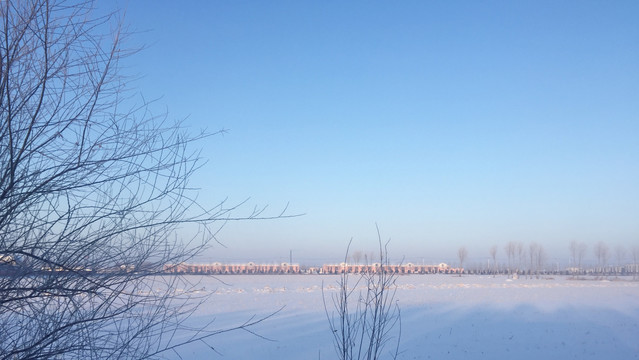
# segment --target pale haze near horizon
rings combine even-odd
[[[201,155],[209,161],[190,182],[201,189],[199,200],[206,208],[226,199],[230,205],[248,200],[234,215],[248,215],[254,207],[269,206],[264,215],[276,215],[288,205],[287,214],[305,214],[288,220],[228,222],[217,238],[227,247],[215,245],[202,256],[201,261],[288,261],[292,249],[294,262],[317,263],[340,260],[351,237],[353,250],[375,251],[378,224],[383,241],[390,238],[390,257],[412,261],[456,263],[457,248],[467,246],[472,262],[488,259],[490,246],[498,245],[498,258],[505,259],[503,248],[507,241],[538,242],[546,248],[552,262],[568,262],[570,240],[588,243],[588,258],[593,259],[592,245],[601,240],[609,244],[612,262],[616,246],[628,249],[639,244],[639,39],[639,2],[601,2],[367,2],[208,2],[130,1],[119,4],[132,31],[129,44],[146,48],[124,62],[125,72],[142,76],[133,85],[171,119],[183,119],[191,131],[228,129],[228,133],[203,141]],[[185,227],[185,238],[193,231]]]

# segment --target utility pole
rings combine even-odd
[[[289,264],[292,264],[292,248],[290,251],[289,261],[290,259]]]

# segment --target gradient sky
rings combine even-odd
[[[143,76],[135,84],[147,99],[161,98],[154,104],[192,129],[229,130],[200,144],[207,164],[192,181],[200,188],[202,205],[212,205],[226,198],[230,204],[250,199],[235,215],[249,214],[254,206],[268,205],[267,215],[275,215],[289,203],[288,214],[305,213],[301,218],[227,224],[219,238],[228,248],[213,247],[203,258],[207,261],[285,261],[293,249],[294,261],[315,262],[340,259],[350,238],[354,249],[373,250],[376,245],[376,222],[384,239],[391,238],[390,255],[410,261],[455,262],[458,247],[467,246],[471,260],[484,261],[491,245],[498,245],[500,258],[507,240],[542,243],[555,261],[567,261],[569,241],[606,242],[612,247],[639,245],[639,2],[635,1],[371,1],[133,1],[121,3],[133,33],[129,45],[147,48],[126,61],[126,71]]]

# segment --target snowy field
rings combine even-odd
[[[639,359],[639,283],[630,279],[574,280],[564,277],[544,279],[510,279],[505,276],[490,277],[486,276],[409,275],[398,278],[398,290],[396,296],[402,313],[401,359]],[[280,312],[253,329],[270,340],[265,340],[243,331],[221,334],[209,342],[221,355],[213,353],[203,344],[192,344],[181,350],[184,359],[335,359],[335,354],[322,300],[322,285],[328,298],[337,291],[336,276],[303,275],[253,276],[240,275],[215,278],[193,276],[188,279],[200,283],[203,292],[212,296],[198,311],[193,321],[203,323],[214,320],[218,327],[236,325],[254,315],[263,316],[284,307]]]

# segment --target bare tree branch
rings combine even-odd
[[[390,358],[396,359],[399,354],[399,346],[401,335],[401,326],[400,311],[395,299],[397,274],[389,272],[386,268],[389,264],[387,243],[382,243],[378,228],[379,254],[378,262],[372,271],[367,271],[361,274],[354,282],[350,282],[349,273],[346,268],[346,262],[349,256],[351,241],[348,246],[345,256],[344,268],[338,281],[338,293],[332,296],[332,305],[334,312],[329,311],[329,307],[326,302],[327,297],[322,286],[322,293],[325,311],[333,337],[335,349],[339,360],[377,360],[383,357],[384,351],[391,342],[395,342],[394,348],[389,354]]]
[[[184,277],[162,275],[164,264],[187,262],[210,244],[225,221],[285,217],[285,213],[269,217],[262,207],[245,216],[233,215],[240,204],[230,205],[223,201],[212,207],[198,205],[196,190],[190,186],[189,179],[203,164],[198,152],[190,149],[194,143],[215,134],[186,134],[179,123],[153,114],[147,101],[135,102],[119,70],[120,59],[134,52],[121,48],[126,33],[114,14],[92,19],[92,2],[31,0],[0,2],[0,257],[11,260],[0,268],[0,359],[103,358],[115,359],[154,358],[183,344],[174,334],[189,330],[193,335],[187,342],[204,341],[228,329],[192,329],[184,322],[203,299]],[[186,225],[198,231],[190,237],[180,237],[178,230]],[[265,318],[240,323],[235,329],[248,330]]]

